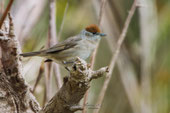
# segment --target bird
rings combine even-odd
[[[49,61],[53,61],[59,64],[64,65],[64,67],[68,67],[72,66],[76,59],[76,57],[78,57],[84,60],[85,60],[92,55],[93,52],[97,46],[102,36],[103,37],[107,35],[105,33],[101,33],[101,31],[97,25],[93,24],[91,24],[84,29],[77,35],[70,37],[63,41],[58,43],[55,45],[45,50],[42,50],[33,52],[29,52],[20,54],[20,56],[27,57],[37,56],[41,57],[45,57],[47,62]]]

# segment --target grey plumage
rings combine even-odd
[[[37,56],[44,57],[48,59],[51,59],[56,62],[67,66],[72,64],[75,60],[76,57],[79,57],[85,60],[86,59],[90,56],[94,49],[96,48],[97,44],[101,37],[100,38],[100,34],[94,34],[89,32],[85,30],[83,30],[80,34],[73,37],[71,37],[62,42],[59,43],[48,49],[34,52],[30,52],[21,54],[20,55],[24,57]]]

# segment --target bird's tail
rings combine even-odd
[[[41,56],[42,51],[38,51],[37,52],[33,52],[23,53],[19,55],[25,57],[37,56]]]

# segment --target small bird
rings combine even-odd
[[[72,66],[76,59],[76,57],[78,57],[85,60],[90,56],[97,46],[98,43],[101,38],[102,37],[107,35],[101,32],[97,25],[93,24],[88,26],[77,35],[69,38],[62,42],[60,42],[52,47],[48,49],[44,50],[37,51],[35,52],[31,52],[20,54],[20,55],[24,57],[37,56],[44,57],[48,59],[45,61],[53,61],[60,64],[64,65],[65,67]]]

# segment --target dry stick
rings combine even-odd
[[[0,21],[0,30],[1,28],[3,23],[8,13],[8,12],[10,9],[12,5],[14,0],[10,0],[10,2],[9,2],[7,7],[3,15],[2,16],[1,20]]]
[[[104,8],[106,1],[107,0],[102,0],[101,3],[99,17],[98,25],[100,28],[101,25],[102,17],[104,9]],[[91,64],[92,68],[94,68],[94,66],[96,55],[98,50],[99,42],[98,45],[93,54]]]
[[[53,62],[54,66],[54,72],[55,76],[53,77],[55,77],[58,89],[60,89],[62,85],[62,82],[60,69],[58,64],[54,63]]]
[[[127,18],[126,19],[122,32],[120,35],[119,39],[118,40],[116,50],[114,56],[112,58],[110,66],[109,65],[110,70],[108,74],[106,76],[106,80],[105,78],[104,84],[97,100],[98,100],[96,104],[96,105],[100,105],[100,107],[103,101],[104,97],[104,96],[106,92],[109,82],[110,82],[112,73],[115,66],[115,64],[117,60],[120,50],[122,44],[125,38],[129,25],[133,16],[137,6],[136,4],[137,0],[134,0],[134,1],[130,10]],[[97,109],[92,113],[99,113],[99,110],[101,109]]]
[[[51,73],[51,67],[52,69],[51,65],[52,67],[51,62],[47,62],[46,64],[45,62],[45,91],[46,89],[45,93],[45,97],[44,100],[45,98],[44,103],[45,101],[44,106],[45,104],[45,103],[49,101],[50,100],[51,92],[51,76],[52,78]]]
[[[105,3],[106,5],[106,0],[102,0],[101,3],[99,15],[98,25],[100,28],[101,25],[102,17],[104,9]],[[91,65],[92,69],[94,69],[94,65],[97,52],[98,51],[99,43],[98,43],[97,47],[93,53],[91,61]],[[87,111],[85,107],[86,104],[88,99],[88,94],[89,90],[88,89],[85,95],[83,105],[83,109],[82,113],[86,113]]]
[[[101,2],[100,11],[98,24],[99,28],[101,25],[102,17],[104,9],[105,3],[106,5],[106,0],[102,0]]]
[[[51,32],[52,40],[51,44],[53,45],[57,43],[58,42],[57,38],[57,35],[56,30],[57,32],[56,27],[56,5],[55,0],[50,0],[50,15],[51,19],[50,20]],[[55,77],[58,88],[61,88],[62,84],[61,73],[60,72],[59,65],[55,63],[53,63],[53,69],[55,73],[55,76],[53,77]]]
[[[64,13],[62,21],[59,32],[57,38],[58,36],[58,41],[60,39],[63,29],[66,16],[68,10],[69,4],[68,0],[67,3],[65,7]]]
[[[47,62],[45,65],[45,89],[46,87],[44,102],[48,101],[50,100],[51,92],[52,91],[51,88],[52,81],[51,80],[52,74],[51,76],[52,72],[51,74],[51,69],[53,69],[52,65],[53,66],[51,62]],[[56,33],[55,35],[55,31],[53,27],[53,11],[55,10],[54,7],[55,9],[54,5],[55,1],[54,0],[50,0],[49,3],[49,13],[50,11],[49,18],[49,24],[48,35],[47,48],[51,47],[52,43],[52,40],[55,39]]]
[[[39,73],[36,79],[36,81],[33,87],[32,93],[34,93],[41,78],[42,78],[43,68],[41,64],[39,71]]]
[[[58,64],[54,64],[54,69],[55,77],[58,88],[58,89],[61,88],[62,84],[61,73],[60,72],[59,65]],[[67,2],[64,13],[62,21],[60,28],[59,33],[57,37],[58,37],[58,39],[59,41],[63,30],[65,19],[69,5],[68,0]],[[59,42],[57,40],[56,39],[55,43]],[[55,23],[54,25],[56,25]]]
[[[50,19],[49,24],[49,39],[48,37],[49,41],[48,39],[49,43],[49,47],[55,44],[56,43],[57,43],[56,27],[56,15],[55,8],[56,8],[55,4],[55,0],[50,0],[49,4],[50,8],[50,17],[49,21]],[[58,64],[53,63],[53,64],[48,65],[50,66],[49,71],[49,75],[50,75],[48,80],[47,83],[48,84],[51,86],[52,83],[51,79],[52,75],[52,71],[54,68],[55,74],[54,78],[55,77],[57,81],[57,83],[56,81],[58,87],[60,88],[62,85],[61,75],[60,72]],[[46,97],[49,97],[50,100],[51,94],[51,87],[50,88],[48,85],[49,89],[46,89],[46,93]],[[47,92],[50,92],[49,95]]]

